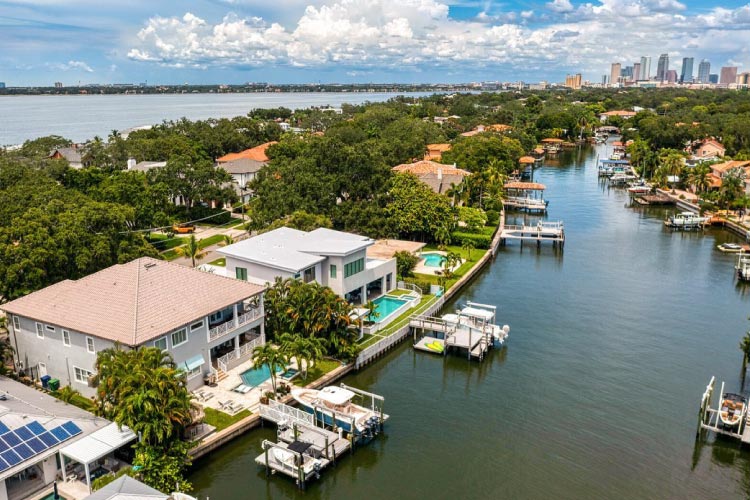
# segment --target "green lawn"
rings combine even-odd
[[[251,415],[250,411],[246,409],[241,411],[235,415],[231,416],[218,410],[211,408],[204,408],[205,414],[204,422],[207,424],[215,427],[217,432],[226,428]]]
[[[180,257],[181,255],[178,250],[179,249],[174,248],[172,249],[171,249],[161,253],[161,255],[165,260],[169,261],[174,260]]]
[[[198,243],[199,248],[203,249],[209,246],[214,245],[224,240],[224,235],[217,234],[204,239],[199,240]]]
[[[222,257],[208,263],[210,265],[224,267],[226,266],[226,259],[223,257]]]
[[[160,251],[164,251],[183,245],[187,242],[188,238],[184,237],[178,237],[168,238],[168,236],[163,234],[153,234],[148,238],[154,248]]]
[[[389,295],[396,296],[407,295],[413,293],[409,290],[401,289],[395,289],[387,293]]]
[[[341,362],[334,360],[324,359],[315,363],[315,365],[308,370],[307,378],[303,379],[300,374],[292,380],[293,384],[299,386],[304,386],[318,379],[324,375],[341,366]]]

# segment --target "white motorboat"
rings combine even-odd
[[[665,225],[671,228],[678,229],[698,229],[708,224],[709,218],[698,215],[692,212],[680,212],[682,213],[675,214],[669,217],[665,221]]]
[[[320,390],[303,388],[292,389],[291,394],[295,401],[299,403],[304,410],[317,416],[318,420],[328,426],[336,425],[348,432],[354,432],[359,435],[372,433],[380,424],[380,419],[387,420],[388,416],[374,409],[369,409],[351,402],[357,394],[342,387],[328,386]],[[352,421],[355,425],[352,430]]]
[[[727,253],[738,253],[743,251],[743,246],[739,244],[735,243],[724,243],[717,246],[718,250]]]
[[[636,185],[632,185],[628,188],[628,192],[635,194],[646,194],[650,193],[653,189],[651,185],[647,184],[634,184]]]
[[[722,423],[731,427],[738,425],[745,416],[747,408],[746,402],[746,398],[738,394],[732,393],[723,393],[721,401],[719,415]]]
[[[295,466],[296,464],[295,454],[288,450],[278,447],[274,447],[271,452],[275,460],[281,464],[289,466]]]

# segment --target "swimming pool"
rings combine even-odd
[[[253,368],[241,373],[240,376],[244,384],[251,387],[257,387],[270,378],[270,370],[267,365],[261,365],[263,366]],[[277,374],[282,372],[283,368],[277,368]]]
[[[425,261],[424,265],[428,267],[442,267],[445,260],[446,260],[445,256],[437,253],[423,253],[422,256]]]
[[[368,321],[379,323],[383,321],[392,314],[399,308],[409,302],[406,300],[384,295],[374,300],[373,302],[376,306],[375,312],[376,316],[370,315],[368,317]]]

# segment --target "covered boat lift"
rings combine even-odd
[[[547,187],[543,184],[532,182],[525,182],[513,181],[505,184],[504,189],[507,194],[503,202],[506,208],[515,208],[529,212],[539,212],[544,213],[547,209],[548,202],[543,199],[543,192]]]

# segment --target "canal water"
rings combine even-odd
[[[385,396],[390,419],[385,435],[343,459],[302,494],[287,477],[268,477],[254,462],[262,439],[275,436],[271,428],[252,432],[197,463],[191,478],[201,499],[284,498],[589,498],[746,498],[750,493],[750,455],[731,442],[713,439],[697,447],[695,437],[699,399],[712,375],[739,390],[741,358],[737,343],[750,326],[747,290],[733,280],[733,257],[716,251],[716,245],[736,238],[718,229],[693,234],[669,232],[661,223],[669,209],[630,208],[626,191],[609,189],[597,179],[596,157],[604,148],[567,152],[535,172],[535,180],[546,184],[550,220],[564,220],[567,239],[564,250],[511,243],[460,295],[457,302],[474,301],[498,305],[500,322],[512,326],[508,343],[502,351],[494,351],[483,363],[414,352],[409,342],[344,382]]]

